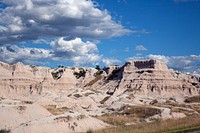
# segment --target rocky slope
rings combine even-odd
[[[144,122],[148,122],[159,119],[179,118],[192,115],[198,115],[200,112],[199,96],[200,82],[200,76],[191,74],[183,74],[179,72],[168,69],[164,63],[153,60],[148,60],[146,61],[129,61],[123,66],[113,66],[107,67],[102,70],[98,70],[93,68],[64,67],[62,66],[54,69],[45,67],[31,66],[24,65],[21,63],[11,64],[11,65],[1,62],[0,63],[0,129],[7,129],[14,133],[39,132],[58,132],[62,133],[67,132],[85,132],[90,129],[98,129],[114,125],[108,121],[108,117],[113,119],[117,118],[123,119],[125,125],[127,125]]]
[[[166,65],[163,63],[159,61],[151,60],[147,60],[149,61],[132,61],[126,62],[125,66],[119,67],[114,69],[111,74],[108,75],[107,79],[107,83],[102,85],[101,88],[105,89],[105,90],[109,88],[108,93],[111,94],[115,93],[120,94],[127,94],[142,95],[148,97],[165,97],[182,96],[186,96],[199,95],[199,87],[200,79],[199,75],[188,75],[168,69]],[[107,70],[110,69],[108,66]]]

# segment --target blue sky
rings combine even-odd
[[[118,2],[120,1],[111,1],[99,0],[100,5],[107,9],[115,16],[117,20],[121,19],[121,23],[125,26],[133,30],[144,30],[150,33],[145,34],[140,34],[140,36],[137,34],[132,34],[128,36],[112,39],[112,41],[103,41],[104,45],[110,44],[112,46],[116,46],[121,48],[119,50],[124,48],[129,47],[132,52],[126,56],[130,56],[136,53],[134,49],[136,45],[144,45],[148,50],[143,54],[161,54],[170,56],[198,54],[200,53],[200,2],[176,2],[168,0],[150,0],[152,1],[144,0],[129,0]]]
[[[195,72],[200,73],[200,0],[111,0],[113,1],[101,0],[90,1],[82,0],[21,0],[17,1],[7,0],[0,0],[0,60],[5,62],[12,63],[20,61],[25,64],[44,65],[52,67],[56,67],[60,64],[64,65],[87,66],[94,66],[99,63],[102,67],[105,65],[112,65],[116,64],[123,65],[126,60],[145,59],[155,59],[163,61],[171,68],[185,72]]]

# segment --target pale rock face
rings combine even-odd
[[[50,90],[52,89],[56,91],[58,90],[76,88],[78,87],[83,88],[87,85],[87,88],[97,89],[103,90],[109,94],[114,94],[131,93],[143,95],[156,97],[161,96],[171,96],[182,95],[186,96],[191,95],[199,95],[199,87],[200,77],[197,75],[188,75],[173,71],[168,69],[166,65],[160,61],[152,60],[148,60],[146,61],[128,61],[123,67],[115,66],[108,67],[104,69],[107,74],[105,74],[101,77],[105,77],[95,81],[88,88],[88,84],[97,77],[97,70],[92,68],[62,68],[52,69],[44,67],[32,66],[28,66],[18,63],[11,65],[1,62],[0,65],[0,95],[13,95],[13,93],[29,95],[30,94],[41,94],[43,90]],[[74,73],[80,73],[80,71],[84,71],[84,74],[77,78]]]
[[[111,76],[107,76],[109,77],[107,82],[98,88],[103,88],[101,89],[106,90],[107,89],[109,94],[114,94],[114,93],[118,95],[126,93],[130,94],[132,93],[135,95],[143,95],[147,97],[161,97],[186,96],[199,95],[199,76],[180,74],[177,75],[174,71],[169,70],[166,65],[162,62],[154,60],[149,60],[145,61],[129,61],[123,66],[119,68],[115,68],[111,67],[106,70],[111,70],[115,71],[114,74],[112,72],[108,71],[108,75],[113,75]]]
[[[12,133],[25,132],[31,132],[29,133],[39,132],[43,133],[48,132],[52,133],[57,132],[63,133],[68,132],[85,132],[89,129],[95,129],[104,128],[110,125],[92,116],[100,116],[106,114],[114,114],[127,106],[140,106],[142,109],[148,105],[152,108],[162,110],[159,114],[152,115],[145,120],[150,121],[153,119],[162,119],[181,118],[186,116],[185,112],[174,112],[169,108],[165,107],[160,107],[168,102],[173,102],[177,104],[184,102],[186,96],[194,96],[199,95],[200,83],[200,76],[191,74],[183,74],[179,72],[168,69],[164,63],[154,60],[148,60],[146,61],[127,61],[124,66],[110,66],[100,71],[93,68],[64,67],[52,69],[47,67],[30,66],[19,63],[10,65],[2,62],[0,62],[0,115],[0,129],[10,129]],[[191,109],[188,111],[198,114],[198,113]],[[186,108],[182,106],[181,110],[186,110]],[[153,105],[158,103],[160,106]],[[136,121],[130,123],[138,123]],[[49,109],[48,107],[54,107]]]

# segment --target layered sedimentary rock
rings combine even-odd
[[[67,67],[61,66],[55,69],[43,67],[23,65],[22,63],[18,63],[10,65],[0,61],[0,129],[7,129],[14,133],[28,132],[32,133],[37,132],[45,133],[47,132],[51,133],[58,132],[62,133],[71,132],[86,132],[90,129],[95,130],[101,128],[105,128],[112,125],[99,120],[97,116],[104,117],[108,116],[125,118],[124,125],[128,125],[132,124],[141,123],[141,121],[150,122],[157,120],[179,118],[194,115],[199,115],[199,96],[200,82],[200,76],[197,74],[185,74],[168,69],[164,63],[153,60],[148,60],[146,61],[127,61],[124,66],[112,66],[105,68],[102,70],[91,68]],[[130,117],[133,121],[128,121]],[[192,106],[189,105],[193,102]]]
[[[127,61],[123,67],[113,66],[105,68],[102,70],[98,70],[91,68],[64,67],[53,69],[45,67],[31,66],[23,65],[22,63],[18,63],[10,65],[2,62],[0,64],[0,95],[24,94],[24,95],[35,94],[41,94],[43,90],[55,90],[53,91],[65,90],[73,88],[88,88],[100,90],[107,92],[108,95],[112,95],[115,93],[118,95],[125,93],[130,93],[148,96],[153,96],[158,97],[160,96],[197,95],[199,94],[199,87],[200,79],[198,75],[188,75],[168,69],[166,65],[160,61],[152,60],[143,60],[139,61]]]
[[[43,90],[49,90],[53,89],[54,91],[58,91],[63,89],[67,89],[76,88],[80,81],[84,80],[85,83],[90,82],[85,79],[82,78],[84,77],[88,79],[95,77],[90,73],[95,73],[96,69],[83,70],[86,72],[87,70],[87,72],[83,77],[77,78],[75,74],[73,73],[78,73],[78,75],[80,71],[79,69],[67,68],[66,67],[53,69],[46,67],[31,66],[25,65],[21,63],[18,63],[10,65],[2,62],[0,62],[0,96],[12,95],[19,94],[27,95],[32,94],[41,94]]]
[[[130,94],[131,93],[140,95],[156,97],[171,96],[182,96],[199,95],[199,76],[182,74],[178,72],[168,69],[166,65],[162,62],[154,60],[143,60],[139,61],[129,61],[123,66],[119,68],[114,69],[112,73],[109,73],[109,74],[107,78],[107,83],[100,87],[104,89],[108,88],[108,94],[112,94],[116,93],[119,94],[117,95],[126,93]]]

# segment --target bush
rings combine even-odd
[[[195,96],[187,98],[183,101],[185,102],[188,103],[196,103],[194,102],[199,103],[200,101],[200,96]]]
[[[83,68],[79,68],[79,72],[74,72],[74,74],[78,80],[80,77],[85,77],[86,73],[86,72]]]
[[[1,131],[0,129],[0,133],[10,133],[10,130],[2,129]]]
[[[98,65],[97,64],[95,70],[96,68],[99,72],[101,69],[99,65]]]
[[[93,133],[95,132],[91,129],[89,129],[89,131],[88,129],[86,133]]]

